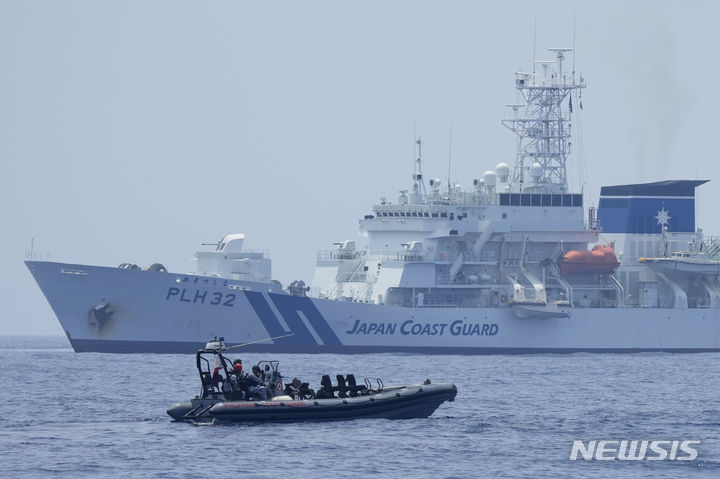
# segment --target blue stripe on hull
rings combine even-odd
[[[434,355],[489,355],[502,354],[506,355],[529,354],[607,353],[617,353],[621,354],[649,352],[682,353],[695,353],[720,352],[720,348],[543,348],[503,347],[424,347],[402,346],[333,346],[276,344],[256,344],[243,347],[243,352],[284,354],[282,353],[292,353],[317,354],[321,353],[340,354],[395,353],[410,353]],[[181,342],[145,341],[84,340],[70,340],[76,352],[129,353],[146,353],[191,354],[203,347],[206,343]]]
[[[287,335],[289,331],[285,331],[281,324],[271,309],[268,303],[261,293],[246,291],[244,293],[255,312],[270,336],[271,337],[277,337]],[[295,338],[281,338],[276,341],[279,343],[291,343]],[[309,338],[309,333],[307,335]]]
[[[287,295],[269,294],[269,296],[280,312],[297,336],[299,330],[306,330],[298,313],[302,312],[325,345],[341,345],[340,341],[317,308],[312,302],[310,298]],[[307,335],[311,337],[309,341],[315,342],[308,330]]]

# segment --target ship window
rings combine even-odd
[[[440,215],[440,217],[445,218],[447,218],[448,214],[447,216],[447,212],[442,212]]]
[[[521,197],[521,205],[524,206],[531,206],[531,195],[526,194],[522,194]]]
[[[562,206],[562,200],[561,195],[555,194],[553,194],[552,197],[552,206],[556,207],[557,206]]]
[[[537,194],[532,194],[534,195],[528,195],[531,196],[531,205],[534,206],[540,206],[541,204],[541,195]]]
[[[416,212],[412,212],[412,216],[415,217],[419,216],[418,215],[418,213]]]
[[[507,219],[507,213],[502,213],[502,219]]]
[[[509,194],[505,193],[501,193],[500,196],[500,205],[503,206],[509,206],[510,203]]]
[[[520,204],[520,194],[516,194],[510,194],[510,205],[513,206],[519,206]]]
[[[424,217],[429,217],[429,213],[428,212],[424,212]]]
[[[542,206],[551,206],[552,204],[552,202],[551,195],[547,194],[543,194],[545,195],[542,195]]]
[[[582,194],[573,194],[572,197],[573,206],[576,207],[582,207],[583,205],[583,201]]]
[[[572,205],[572,195],[564,194],[562,196],[562,206],[567,207],[573,206]]]

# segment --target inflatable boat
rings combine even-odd
[[[240,360],[231,361],[224,353],[225,349],[222,339],[210,342],[196,354],[196,363],[202,386],[201,394],[187,402],[177,403],[166,411],[176,421],[198,423],[217,423],[267,421],[333,421],[366,418],[404,419],[429,417],[444,401],[453,401],[457,393],[457,387],[451,383],[432,383],[428,378],[423,383],[386,387],[381,379],[365,380],[359,385],[353,374],[336,376],[336,384],[332,383],[329,375],[323,375],[318,391],[310,389],[309,385],[295,378],[289,383],[283,383],[283,378],[278,369],[279,361],[262,361],[253,366],[251,374],[244,373]]]

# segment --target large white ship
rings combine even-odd
[[[271,278],[270,260],[262,253],[244,251],[242,234],[223,237],[212,252],[198,253],[195,274],[168,273],[158,265],[145,270],[127,264],[120,268],[35,261],[26,262],[76,351],[121,352],[193,352],[213,336],[224,336],[227,344],[247,343],[275,336],[279,339],[249,345],[249,350],[281,352],[406,352],[471,354],[561,352],[720,351],[720,269],[715,259],[720,243],[702,234],[695,224],[695,188],[706,181],[680,180],[602,187],[598,206],[585,209],[582,193],[569,191],[566,165],[571,159],[573,103],[580,107],[580,92],[585,86],[582,76],[562,70],[567,49],[553,49],[555,61],[540,62],[541,72],[517,72],[515,84],[526,103],[511,106],[510,117],[502,123],[518,136],[518,151],[513,167],[503,162],[472,181],[471,189],[422,176],[422,142],[417,140],[417,157],[410,190],[402,190],[396,202],[383,199],[358,223],[366,243],[361,247],[351,240],[335,243],[335,249],[318,253],[316,273],[309,288],[297,281],[285,289]]]

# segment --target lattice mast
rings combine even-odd
[[[518,152],[512,175],[512,183],[520,190],[531,188],[535,191],[554,193],[567,192],[568,188],[566,164],[571,155],[571,139],[572,91],[586,87],[582,75],[576,82],[574,70],[569,76],[562,70],[566,52],[572,52],[570,48],[553,48],[548,50],[556,53],[556,61],[539,61],[534,63],[541,65],[543,71],[530,73],[520,72],[516,73],[516,87],[524,98],[526,105],[509,105],[513,110],[513,117],[501,123],[518,135]],[[520,112],[524,106],[524,113]]]

